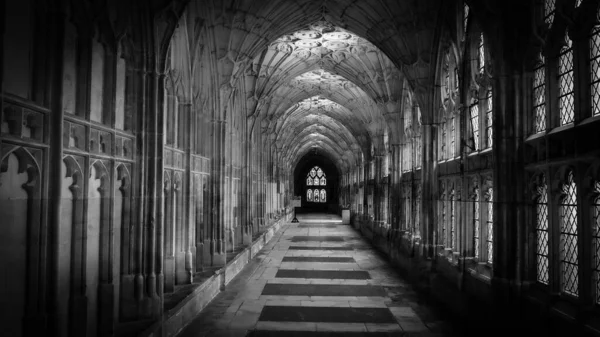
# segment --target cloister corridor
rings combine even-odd
[[[5,337],[57,337],[294,336],[491,336],[521,335],[599,337],[600,329],[600,0],[0,0],[0,336]]]

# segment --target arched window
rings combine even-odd
[[[574,86],[573,63],[573,59],[572,42],[567,33],[565,33],[565,39],[566,45],[562,47],[559,56],[559,69],[558,73],[559,87],[559,102],[560,126],[574,122]]]
[[[465,2],[463,5],[463,34],[466,35],[468,25],[469,11],[469,7]]]
[[[546,181],[544,176],[542,174],[540,183],[537,189],[537,198],[535,203],[536,223],[536,259],[537,281],[543,284],[549,285],[549,234],[548,211],[548,194]]]
[[[326,175],[320,167],[316,166],[309,171],[306,180],[306,186],[326,186],[327,184]],[[326,190],[324,189],[315,188],[313,189],[307,189],[307,202],[325,203],[327,201]]]
[[[563,196],[560,209],[561,226],[560,231],[560,245],[561,273],[561,290],[573,296],[578,296],[579,285],[578,278],[578,246],[577,195],[577,187],[574,181],[573,172],[569,171],[567,177],[567,181],[562,187]]]
[[[543,55],[539,55],[539,62],[537,66],[534,70],[533,95],[533,107],[535,119],[534,122],[534,129],[535,133],[542,132],[546,130],[546,118],[545,95],[545,61]]]
[[[480,35],[480,39],[478,49],[478,64],[479,72],[480,74],[484,74],[485,70],[485,66],[486,62],[485,57],[484,36],[482,32]]]
[[[544,22],[548,25],[549,29],[552,25],[554,17],[556,0],[545,0],[544,3]]]
[[[477,98],[473,98],[473,102],[469,108],[470,112],[470,116],[472,131],[473,142],[474,146],[474,150],[479,150],[479,101]]]
[[[492,116],[493,109],[492,90],[490,89],[487,94],[487,98],[486,99],[487,103],[486,120],[485,119],[486,130],[487,148],[491,148],[493,145],[493,114]]]
[[[591,93],[592,115],[595,116],[600,114],[600,25],[596,24],[592,30],[590,38],[590,53],[591,89]],[[600,15],[600,10],[597,14]]]

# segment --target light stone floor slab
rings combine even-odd
[[[274,234],[273,238],[224,290],[178,335],[182,337],[217,336],[244,336],[251,330],[278,330],[285,336],[285,331],[308,331],[366,332],[399,332],[416,333],[420,336],[447,336],[449,324],[433,313],[433,308],[418,304],[418,296],[409,284],[396,273],[391,265],[351,227],[343,225],[335,228],[298,228],[296,224],[289,223],[282,226],[281,230]],[[323,307],[334,309],[339,308],[389,308],[391,314],[398,323],[361,323],[260,321],[259,318],[264,306]],[[389,296],[303,296],[261,295],[266,284],[315,285],[360,285],[383,286]],[[317,270],[359,270],[368,271],[370,280],[343,279],[276,278],[278,269]],[[354,257],[355,263],[281,262],[285,256],[330,257]],[[343,236],[345,241],[337,242],[302,241],[292,242],[293,236]],[[290,250],[289,246],[304,247],[317,247],[324,250]],[[325,250],[332,247],[353,247],[353,250]],[[310,217],[312,224],[325,223],[318,221],[319,217]],[[298,216],[302,224],[303,218]]]

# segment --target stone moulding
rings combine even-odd
[[[137,336],[142,337],[174,336],[180,332],[223,290],[227,284],[237,276],[243,269],[273,237],[279,230],[283,224],[291,219],[291,213],[290,213],[278,220],[233,259],[198,286],[192,293],[187,296],[173,308],[163,313],[163,317]]]

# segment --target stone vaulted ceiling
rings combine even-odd
[[[274,141],[280,160],[291,164],[310,150],[317,148],[328,154],[343,169],[354,166],[374,153],[387,152],[386,142],[399,144],[402,127],[400,116],[406,105],[408,92],[413,91],[422,111],[431,111],[427,105],[432,102],[434,65],[436,21],[440,0],[250,0],[228,1],[192,0],[178,25],[185,28],[185,34],[175,31],[174,41],[191,56],[189,61],[173,59],[170,71],[181,79],[181,92],[213,113],[212,119],[224,120],[241,113],[249,122],[249,130],[254,130],[256,120],[261,132]],[[233,106],[244,100],[240,110]],[[209,88],[219,88],[216,96]],[[234,128],[239,124],[233,119]]]
[[[264,132],[274,135],[284,157],[293,160],[301,157],[312,149],[318,148],[328,154],[343,167],[357,164],[361,153],[368,152],[372,142],[381,138],[387,127],[385,116],[390,105],[394,111],[403,89],[404,77],[400,70],[376,47],[365,39],[321,19],[297,31],[278,38],[253,60],[251,70],[258,78],[255,91],[266,104],[264,111],[269,122]]]

